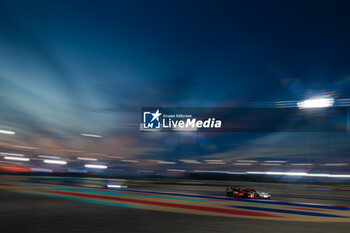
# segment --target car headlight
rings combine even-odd
[[[267,193],[262,193],[263,197],[265,198],[269,198],[271,196]]]

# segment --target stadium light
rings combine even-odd
[[[298,107],[303,109],[306,108],[319,108],[332,107],[334,103],[334,99],[332,98],[311,98],[313,99],[302,100],[304,101],[299,101],[297,104]]]

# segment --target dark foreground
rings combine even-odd
[[[318,222],[312,223],[306,222],[272,221],[265,220],[208,216],[163,212],[139,209],[127,208],[89,203],[46,197],[42,197],[7,191],[0,190],[0,198],[1,202],[0,215],[0,226],[1,232],[42,232],[46,233],[55,232],[94,232],[98,233],[109,232],[157,232],[161,233],[170,232],[188,232],[192,233],[199,232],[280,232],[286,233],[305,232],[315,232],[319,233],[326,232],[332,233],[337,232],[349,232],[350,224],[342,222],[338,223],[326,223]]]

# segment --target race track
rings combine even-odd
[[[134,186],[124,190],[109,190],[59,185],[53,185],[3,180],[0,182],[1,198],[1,209],[2,229],[8,229],[13,232],[139,232],[141,228],[145,232],[188,232],[232,232],[232,228],[237,232],[249,232],[253,230],[294,232],[298,227],[306,232],[348,232],[350,225],[350,209],[348,205],[350,198],[347,190],[332,190],[326,188],[314,191],[321,194],[312,196],[310,188],[295,187],[290,189],[295,193],[282,190],[278,193],[278,187],[260,187],[265,190],[271,190],[274,200],[257,200],[237,199],[225,197],[221,191],[222,187],[187,185],[145,185],[138,187]],[[40,231],[38,224],[45,226],[46,231]],[[23,227],[19,222],[26,222],[26,231]]]

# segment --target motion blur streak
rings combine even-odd
[[[87,168],[100,169],[105,169],[109,168],[105,165],[91,164],[90,164],[83,165]]]
[[[62,160],[44,160],[44,163],[52,164],[63,165],[67,164],[67,162]]]
[[[17,134],[13,131],[5,130],[1,130],[0,128],[0,133],[3,134],[7,134],[12,135]]]
[[[0,166],[0,170],[3,170],[9,172],[28,172],[29,170],[29,169],[21,167],[4,166],[3,166]]]
[[[19,156],[22,157],[25,155],[22,154],[12,153],[0,152],[1,155],[15,156]]]
[[[96,161],[99,159],[93,158],[89,158],[79,157],[76,159],[81,160],[92,161]]]
[[[15,145],[13,146],[19,148],[24,149],[35,150],[39,148],[27,146],[17,145]]]
[[[42,155],[38,155],[38,157],[43,158],[57,159],[61,159],[61,157],[55,156]]]
[[[350,225],[350,19],[350,1],[291,1],[187,0],[183,1],[105,0],[0,0],[0,233],[9,233],[276,233],[349,233]],[[225,189],[245,189],[242,199],[228,197]],[[209,129],[215,119],[222,127]],[[271,200],[243,199],[266,197],[271,193]],[[187,133],[180,127],[188,122],[190,126]],[[192,117],[193,121],[181,120],[184,114]],[[146,132],[144,125],[159,128]],[[170,130],[168,123],[176,127]]]
[[[332,222],[349,222],[350,214],[349,207],[343,206],[335,206],[327,204],[296,203],[292,202],[274,200],[270,201],[262,200],[256,200],[238,199],[221,196],[214,196],[197,193],[199,191],[190,191],[194,193],[181,192],[179,188],[173,185],[167,186],[177,190],[174,194],[162,190],[162,185],[153,185],[149,187],[152,191],[145,190],[141,188],[133,189],[120,189],[123,185],[114,185],[118,190],[110,190],[94,188],[86,188],[58,185],[49,185],[34,183],[28,183],[14,182],[11,178],[7,181],[1,181],[0,186],[5,189],[29,194],[44,195],[60,198],[72,198],[72,200],[85,201],[99,204],[110,205],[119,204],[117,205],[132,204],[124,207],[139,208],[167,212],[171,212],[202,215],[220,216],[246,218],[278,220],[297,221],[306,221],[317,222],[321,221]],[[218,187],[202,186],[201,189],[212,190]],[[291,210],[291,208],[306,208],[303,210]],[[85,182],[90,179],[80,179]],[[186,187],[191,188],[191,186]]]
[[[102,136],[100,135],[91,134],[81,133],[81,136],[90,137],[98,138],[102,138]]]
[[[302,101],[297,104],[299,108],[322,108],[329,107],[333,106],[334,102],[334,99],[330,98],[312,98],[314,99],[310,99]]]
[[[277,175],[296,176],[303,176],[318,177],[322,177],[339,178],[350,178],[350,174],[331,174],[315,173],[297,172],[269,172],[251,171],[247,171],[246,174],[251,174],[270,175]]]
[[[30,161],[30,159],[21,157],[14,157],[6,156],[3,158],[7,160],[22,161]]]

